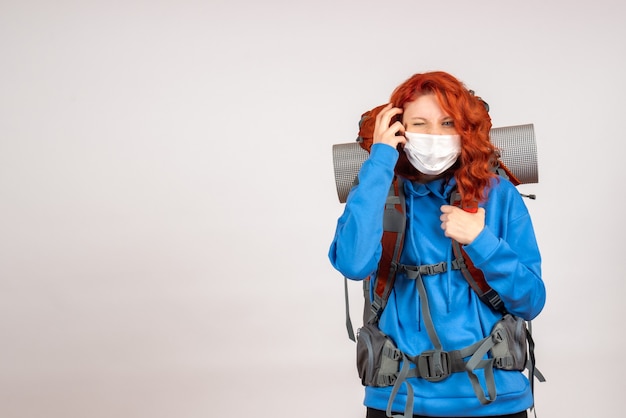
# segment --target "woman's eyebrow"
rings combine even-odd
[[[430,120],[427,117],[419,116],[415,116],[407,118],[407,120],[423,120],[425,121]],[[443,116],[443,117],[436,119],[440,121],[452,120],[454,119],[450,116]]]

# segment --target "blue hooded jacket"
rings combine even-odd
[[[535,318],[543,308],[545,301],[545,289],[541,276],[541,258],[529,213],[518,191],[512,183],[503,178],[493,180],[485,202],[481,205],[485,210],[485,227],[473,242],[463,248],[476,267],[482,270],[488,283],[500,296],[508,312],[527,320]],[[385,144],[373,144],[370,156],[362,165],[358,178],[359,182],[350,192],[343,213],[338,221],[335,236],[328,255],[333,266],[346,277],[353,280],[363,280],[376,271],[381,254],[382,222],[385,203],[394,174],[394,167],[399,155],[397,150]],[[493,403],[482,405],[476,396],[467,373],[455,373],[438,383],[416,378],[408,379],[414,390],[414,414],[429,416],[482,416],[512,414],[528,409],[534,404],[529,383],[523,372],[494,369],[497,397]],[[448,269],[445,273],[423,276],[432,318],[444,350],[450,351],[464,348],[488,336],[501,316],[481,301],[458,270]],[[401,263],[409,265],[425,265],[453,261],[451,240],[443,235],[440,218],[442,205],[447,205],[455,185],[455,178],[437,180],[424,184],[405,181],[406,209],[406,231]],[[407,279],[403,273],[398,273],[394,287],[379,322],[380,329],[392,339],[400,350],[411,356],[433,348],[421,315],[420,300],[415,280]],[[365,389],[364,405],[385,411],[393,387],[369,387]],[[407,392],[404,384],[394,400],[392,411],[404,411]],[[485,387],[482,371],[477,371],[481,384]]]

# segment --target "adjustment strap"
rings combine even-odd
[[[421,301],[421,311],[427,331],[430,339],[433,344],[435,351],[442,352],[442,345],[440,340],[434,327],[434,325],[430,311],[429,304],[425,288],[421,274],[417,272],[416,282],[418,291]],[[435,363],[437,360],[435,357]],[[442,367],[439,365],[440,369]],[[437,364],[434,366],[437,367]]]
[[[422,276],[418,270],[416,280],[416,284],[421,301],[420,305],[422,314],[428,335],[435,349],[428,353],[429,357],[427,366],[417,364],[423,368],[419,372],[428,372],[431,380],[436,381],[445,378],[450,373],[448,365],[447,353],[443,352],[442,344],[436,332],[430,311],[429,304]]]
[[[470,380],[475,393],[480,402],[484,405],[492,403],[497,397],[495,385],[495,380],[493,370],[493,359],[488,360],[490,364],[484,367],[484,374],[489,398],[486,397],[481,386],[477,376],[473,371],[467,371]]]
[[[386,417],[397,418],[413,418],[414,390],[407,378],[409,376],[410,362],[406,356],[403,356],[403,364],[391,392],[387,406],[386,413]],[[392,414],[392,409],[393,403],[402,384],[406,384],[407,388],[407,400],[405,406],[404,415]]]
[[[349,338],[351,340],[356,343],[356,340],[352,323],[350,315],[349,301],[348,286],[348,279],[344,276],[344,290],[345,304],[346,326]]]
[[[495,386],[495,382],[493,370],[494,362],[494,358],[483,360],[488,351],[496,344],[496,336],[492,334],[481,341],[478,347],[466,364],[465,368],[472,384],[473,389],[478,399],[483,405],[491,403],[496,399],[497,395]],[[475,372],[477,368],[483,368],[489,398],[486,397]]]

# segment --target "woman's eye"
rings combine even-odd
[[[454,122],[452,121],[446,121],[441,125],[448,127],[452,127],[454,126]]]

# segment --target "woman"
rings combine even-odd
[[[444,72],[430,72],[413,76],[395,89],[388,104],[372,110],[372,139],[361,144],[371,153],[360,169],[357,185],[350,192],[329,252],[330,261],[336,269],[349,279],[363,280],[376,272],[382,253],[383,215],[389,188],[396,176],[402,180],[406,204],[406,226],[400,264],[418,266],[446,262],[450,267],[455,259],[451,242],[457,240],[475,266],[481,270],[490,286],[499,294],[507,312],[529,321],[539,314],[545,304],[545,288],[541,278],[541,259],[529,213],[513,183],[493,173],[498,154],[489,140],[491,122],[485,103],[453,76]],[[431,321],[445,351],[460,350],[486,338],[503,315],[481,301],[458,269],[448,268],[444,272],[426,275],[420,278],[426,291],[420,296],[419,282],[399,269],[393,289],[378,322],[379,329],[392,340],[401,352],[412,358],[434,348],[426,320]],[[467,373],[453,373],[438,382],[416,376],[408,378],[409,387],[405,384],[395,387],[366,386],[364,402],[368,418],[386,417],[389,412],[396,414],[412,403],[415,416],[440,417],[485,417],[489,416],[526,417],[526,410],[533,405],[531,386],[522,371],[493,368],[497,397],[492,393],[484,394],[482,402]],[[460,193],[460,207],[450,204],[451,194]],[[485,387],[485,377],[478,371],[481,387]]]

